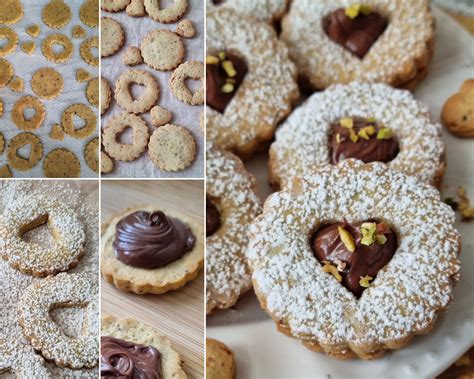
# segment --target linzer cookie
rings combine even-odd
[[[228,308],[235,304],[239,297],[251,288],[251,278],[244,254],[248,244],[248,228],[253,219],[261,213],[261,203],[255,192],[255,180],[245,169],[240,159],[230,153],[217,150],[208,144],[206,155],[206,176],[207,182],[206,207],[206,297],[208,314],[220,309]]]
[[[263,214],[255,219],[252,225],[247,257],[252,273],[253,287],[261,305],[273,319],[280,331],[299,340],[311,350],[320,351],[340,359],[356,357],[371,359],[383,356],[388,350],[401,348],[409,343],[415,335],[429,332],[452,299],[454,288],[460,277],[460,263],[457,257],[461,249],[460,236],[454,228],[455,215],[452,209],[440,200],[440,195],[434,187],[402,172],[389,169],[385,164],[376,162],[367,164],[350,158],[333,167],[328,165],[303,178],[297,177],[291,180],[282,191],[272,194],[265,203]]]
[[[164,378],[183,379],[187,377],[182,368],[182,360],[178,353],[174,350],[169,339],[147,325],[131,319],[117,319],[112,316],[107,315],[102,317],[101,324],[101,332],[100,371],[102,377],[139,377],[144,373],[153,378]]]
[[[66,36],[62,34],[51,34],[43,41],[42,46],[42,51],[44,56],[50,61],[54,63],[63,63],[69,60],[73,54],[74,46],[70,39]],[[62,50],[59,52],[55,52],[52,45],[58,45],[62,47]]]
[[[295,110],[277,131],[275,140],[270,149],[270,181],[277,186],[282,187],[295,176],[311,175],[314,171],[323,166],[333,165],[345,159],[352,158],[368,162],[378,161],[385,162],[386,167],[402,171],[432,185],[440,186],[442,181],[445,169],[445,151],[439,124],[432,122],[427,107],[416,101],[410,92],[392,88],[386,85],[355,82],[348,85],[335,85],[323,92],[315,93],[299,108]]]
[[[137,114],[149,111],[157,101],[159,96],[159,87],[157,82],[151,74],[145,71],[133,69],[124,72],[120,75],[115,84],[115,98],[118,104],[126,111]],[[132,84],[137,84],[145,87],[144,93],[139,97],[135,99],[130,92]]]
[[[68,107],[63,113],[61,118],[61,122],[64,132],[74,138],[80,139],[84,139],[92,134],[96,130],[97,122],[97,118],[95,114],[91,108],[83,104],[73,104]],[[75,116],[80,118],[86,123],[80,128],[74,128],[74,120]]]
[[[74,211],[63,204],[43,196],[33,195],[28,198],[20,197],[14,202],[7,205],[0,221],[0,252],[2,256],[14,268],[26,274],[42,277],[55,274],[62,271],[66,271],[75,266],[84,252],[85,236],[82,225]],[[26,242],[22,236],[29,231],[46,223],[54,239],[54,245],[49,247],[33,242]]]
[[[140,294],[150,293],[159,294],[180,288],[191,280],[195,279],[203,265],[204,253],[204,231],[202,226],[193,219],[179,212],[159,206],[147,205],[140,207],[129,209],[113,217],[102,226],[101,239],[101,267],[102,275],[106,281],[112,283],[119,289]]]
[[[245,0],[228,0],[224,1],[220,0],[206,0],[206,9],[209,11],[220,7],[233,9],[243,15],[252,17],[265,22],[272,23],[278,21],[283,17],[289,2],[288,0],[255,0],[251,1]]]
[[[82,58],[83,58],[85,62],[94,67],[98,67],[99,65],[99,57],[97,57],[93,54],[92,49],[93,48],[99,49],[99,38],[97,37],[92,37],[85,40],[84,41],[81,45],[80,50],[80,54]]]
[[[288,57],[288,51],[285,45],[278,40],[275,31],[268,25],[243,16],[227,7],[208,13],[207,20],[207,49],[206,66],[207,138],[219,148],[231,150],[241,156],[249,156],[264,143],[272,138],[277,124],[290,112],[292,103],[298,99],[299,93],[295,80],[296,76],[296,69]]]
[[[186,84],[186,80],[199,80],[203,83],[204,75],[204,65],[198,61],[187,61],[189,62],[182,63],[173,73],[169,81],[169,84],[171,91],[175,97],[186,104],[195,105],[202,105],[204,102],[204,82],[198,90],[193,93],[190,91]]]
[[[11,116],[12,120],[19,129],[26,131],[32,131],[39,128],[42,124],[44,120],[46,113],[44,106],[38,99],[32,96],[24,96],[15,103],[13,107]],[[35,112],[33,117],[26,119],[24,112],[26,108],[33,108]]]
[[[419,80],[426,74],[427,66],[432,57],[434,41],[434,20],[429,8],[429,0],[383,2],[371,1],[349,4],[342,0],[327,0],[317,1],[305,0],[292,3],[289,13],[283,20],[281,38],[288,46],[292,60],[296,63],[302,82],[309,82],[314,89],[323,89],[334,83],[346,83],[356,80],[367,82],[382,82],[392,86],[413,89]]]
[[[31,133],[26,132],[24,133],[20,133],[14,136],[9,142],[7,155],[9,165],[13,168],[20,171],[28,171],[38,164],[43,155],[43,145],[39,137]],[[19,155],[18,151],[26,145],[30,145],[30,150],[27,157],[21,156]]]
[[[161,6],[159,0],[144,0],[145,9],[148,15],[154,20],[158,22],[166,24],[175,22],[179,20],[186,12],[188,5],[188,0],[174,0],[172,4],[165,8]]]
[[[44,359],[34,351],[31,347],[20,342],[13,338],[9,338],[4,340],[0,339],[0,374],[13,372],[18,378],[25,378],[29,377],[40,378],[49,378],[51,374],[45,365]]]

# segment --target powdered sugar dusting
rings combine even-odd
[[[285,10],[288,2],[287,0],[251,0],[253,1],[245,0],[226,0],[217,6],[216,6],[212,0],[206,0],[206,10],[213,10],[219,7],[226,7],[235,9],[238,12],[247,16],[254,17],[262,21],[271,22],[280,17],[281,17]]]

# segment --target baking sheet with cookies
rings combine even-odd
[[[98,36],[98,27],[89,27],[80,18],[80,8],[88,4],[93,9],[97,9],[99,3],[94,0],[55,2],[47,0],[21,0],[23,14],[18,22],[6,25],[0,25],[0,29],[9,28],[18,36],[18,42],[12,52],[1,57],[10,63],[14,71],[13,79],[0,90],[0,98],[4,105],[3,114],[0,118],[1,132],[4,136],[5,148],[0,157],[0,165],[3,177],[13,176],[19,178],[76,176],[85,177],[98,177],[98,108],[90,103],[85,95],[89,80],[99,77],[98,61],[94,67],[87,63],[81,55],[80,50],[85,41]],[[24,101],[25,111],[20,107],[15,122],[12,117],[15,103],[20,102],[26,96],[31,96],[41,103],[44,109],[44,115],[29,108],[33,104],[28,100]],[[67,56],[71,47],[72,53],[70,59],[66,58],[60,63],[52,62],[45,57],[43,45],[48,51],[47,40],[58,34],[63,35],[57,39],[59,44],[54,43],[50,45],[50,54]],[[68,133],[65,132],[62,118],[65,111],[74,104],[81,104],[69,110],[70,128]],[[76,76],[78,70],[86,70],[88,78],[78,81]],[[98,58],[98,48],[87,49],[90,53],[90,58]],[[43,20],[42,13],[47,11],[49,6],[47,22],[56,28],[49,27]],[[32,77],[37,71],[48,67],[43,76],[38,74],[35,82]],[[98,102],[98,88],[89,89]],[[35,137],[15,137],[21,133],[32,133]],[[58,96],[57,91],[62,85],[54,85],[63,80],[63,87]],[[87,149],[89,157],[87,163],[85,157],[86,146],[92,141]],[[21,120],[22,113],[30,122],[26,123]],[[51,150],[57,151],[46,159]],[[16,8],[12,5],[8,9],[13,10]],[[7,5],[16,3],[6,1]],[[36,93],[31,86],[36,86]],[[40,26],[37,30],[33,25]],[[64,163],[65,169],[61,168]]]
[[[180,34],[189,36],[190,21],[195,31],[193,38],[178,37],[184,45],[184,55],[183,62],[196,61],[203,62],[204,32],[204,5],[202,0],[189,0],[186,12],[176,18],[175,22],[169,23],[157,22],[146,14],[140,17],[132,17],[130,8],[115,12],[101,11],[101,16],[114,20],[119,23],[124,33],[123,42],[120,33],[109,41],[116,43],[112,50],[119,49],[115,54],[102,58],[101,74],[110,84],[112,91],[112,99],[109,109],[103,114],[101,122],[102,134],[107,127],[117,123],[115,116],[131,110],[125,109],[116,102],[115,95],[117,80],[121,75],[130,70],[143,70],[154,78],[158,85],[158,94],[153,89],[154,95],[147,95],[144,89],[134,84],[129,87],[133,99],[138,99],[143,93],[151,102],[144,112],[138,110],[134,112],[146,122],[150,136],[161,128],[162,137],[166,138],[176,131],[162,126],[153,126],[149,108],[156,105],[170,112],[172,116],[170,123],[185,128],[186,140],[173,144],[157,146],[159,150],[169,156],[187,157],[180,166],[169,167],[174,171],[164,170],[150,159],[150,149],[146,141],[138,154],[125,157],[127,161],[113,159],[114,167],[112,171],[106,174],[102,173],[103,178],[113,177],[118,178],[134,177],[139,178],[202,178],[204,174],[204,141],[203,130],[200,124],[200,115],[203,110],[202,104],[190,105],[180,100],[173,94],[169,82],[175,69],[159,71],[144,63],[127,66],[123,60],[129,47],[142,48],[141,44],[146,34],[155,30],[167,30],[175,33],[179,24],[183,29]],[[192,93],[196,93],[203,84],[198,80],[186,80],[185,83]],[[164,57],[154,51],[157,60],[162,58],[166,60],[176,52],[175,46],[171,42],[169,50],[165,50]],[[120,142],[132,143],[132,130],[125,130],[118,138]],[[142,59],[137,49],[129,58],[131,62]],[[188,150],[192,148],[195,150],[195,158],[188,158],[193,155]],[[176,2],[170,9],[175,9],[177,5],[184,2]],[[133,1],[129,6],[137,5],[141,2]],[[178,35],[170,35],[172,42]],[[165,125],[170,118],[165,117]],[[104,137],[103,144],[108,144]],[[182,25],[182,20],[188,20]],[[102,41],[104,49],[104,36]],[[150,137],[150,142],[155,138]]]

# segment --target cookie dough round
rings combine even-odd
[[[106,174],[111,172],[114,168],[114,163],[113,161],[105,152],[101,151],[100,154],[101,155],[100,160],[100,172]]]
[[[109,17],[101,17],[101,56],[106,57],[114,55],[123,46],[125,39],[125,34],[121,25],[119,22]]]
[[[233,352],[223,343],[215,339],[207,338],[206,341],[206,379],[235,379],[235,364]]]
[[[160,71],[166,71],[171,70],[179,66],[183,62],[185,54],[185,47],[180,37],[176,34],[168,30],[160,29],[149,32],[145,35],[141,42],[140,48],[144,62],[149,66]]]
[[[67,25],[70,21],[72,17],[72,13],[70,7],[62,0],[52,0],[46,5],[45,5],[42,11],[42,18],[45,24],[49,26],[50,28],[59,29]]]
[[[165,8],[160,8],[159,0],[145,0],[144,3],[145,9],[149,16],[154,20],[158,22],[166,24],[175,22],[179,20],[186,12],[188,5],[188,0],[173,0],[173,4]]]
[[[99,49],[99,38],[97,37],[93,37],[86,39],[81,45],[80,50],[80,54],[82,58],[83,58],[85,62],[94,67],[98,67],[99,65],[99,57],[95,57],[91,50],[94,48]]]
[[[7,155],[8,155],[8,162],[10,166],[19,171],[27,171],[31,169],[38,164],[41,159],[43,155],[43,145],[40,139],[35,135],[31,133],[25,132],[27,133],[20,133],[13,137],[9,143]],[[30,154],[26,159],[18,154],[18,150],[27,144],[31,146]]]
[[[96,107],[100,106],[99,105],[99,78],[94,78],[88,82],[86,89],[86,96],[90,104]]]
[[[32,131],[38,129],[42,124],[44,120],[46,112],[44,107],[42,103],[36,98],[31,96],[24,96],[17,101],[14,105],[11,116],[12,120],[19,129],[26,131]],[[34,108],[35,112],[34,116],[29,119],[25,119],[24,112],[25,108]]]
[[[83,104],[73,104],[64,111],[62,115],[62,121],[61,121],[64,132],[74,138],[83,139],[91,135],[96,129],[97,122],[97,118],[95,114],[91,108]],[[77,130],[74,126],[74,116],[77,116],[85,121],[85,126]]]
[[[18,42],[18,36],[16,32],[12,29],[8,27],[4,26],[5,27],[0,27],[0,40],[5,39],[8,41],[1,47],[0,48],[0,57],[6,56],[14,51],[17,46]]]
[[[42,51],[44,56],[50,61],[54,63],[62,63],[68,61],[71,57],[73,53],[74,46],[71,41],[68,37],[62,34],[52,34],[45,39],[42,44]],[[56,53],[54,52],[53,47],[54,44],[60,45],[64,48],[62,52]]]
[[[101,92],[100,99],[100,111],[102,115],[106,112],[110,105],[112,97],[112,91],[109,83],[105,78],[101,77],[100,94]]]
[[[189,61],[180,65],[173,73],[170,79],[169,83],[171,91],[175,97],[186,104],[195,105],[202,105],[204,102],[204,66],[202,62],[196,61]],[[190,91],[186,84],[187,79],[197,80],[201,80],[201,86],[194,94]]]
[[[86,163],[93,172],[99,173],[99,141],[98,137],[95,137],[86,144],[84,151],[84,155]]]
[[[60,95],[64,87],[64,80],[62,76],[59,72],[52,68],[48,67],[49,68],[42,68],[38,70],[33,74],[31,84],[32,90],[40,97],[46,99],[54,99]]]
[[[194,137],[188,130],[183,127],[171,124],[167,124],[154,131],[152,135],[148,146],[150,158],[159,168],[165,171],[181,171],[191,165],[195,158],[196,152],[196,145]]]
[[[152,75],[145,71],[132,69],[121,74],[117,80],[115,86],[115,98],[118,104],[124,109],[130,113],[134,113],[137,114],[149,111],[157,101],[159,96],[159,90],[158,83]],[[134,99],[130,91],[132,84],[137,84],[145,87],[144,93],[138,98]]]
[[[0,88],[7,86],[14,74],[14,70],[12,65],[6,60],[2,58],[0,58]]]
[[[59,148],[52,151],[46,155],[43,165],[43,168],[45,176],[51,178],[72,178],[79,177],[81,172],[80,162],[74,153],[66,149],[62,148]]]
[[[79,13],[80,18],[83,23],[89,27],[94,28],[99,25],[99,0],[87,0],[81,7]]]
[[[22,18],[24,13],[22,5],[20,0],[2,0],[0,3],[0,23],[7,24],[14,24],[18,22]]]

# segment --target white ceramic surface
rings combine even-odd
[[[277,332],[274,324],[260,308],[254,294],[250,293],[244,296],[233,309],[219,313],[207,318],[207,336],[221,340],[235,352],[237,367],[237,378],[323,378],[327,379],[346,378],[378,378],[382,379],[417,378],[431,378],[442,372],[474,343],[474,224],[457,222],[456,226],[463,237],[463,251],[460,258],[462,263],[462,276],[455,292],[455,298],[447,313],[440,317],[434,330],[428,335],[417,337],[411,345],[376,361],[340,361],[308,350],[297,341]],[[456,92],[465,79],[474,77],[474,39],[447,15],[435,8],[437,23],[436,48],[429,75],[418,87],[414,95],[430,107],[434,119],[438,121],[442,105],[449,95]],[[448,166],[441,197],[454,196],[458,186],[464,186],[474,200],[474,141],[457,139],[444,132],[447,149]],[[248,169],[257,176],[260,194],[264,199],[271,191],[267,184],[268,175],[266,154],[261,154],[246,163]]]

